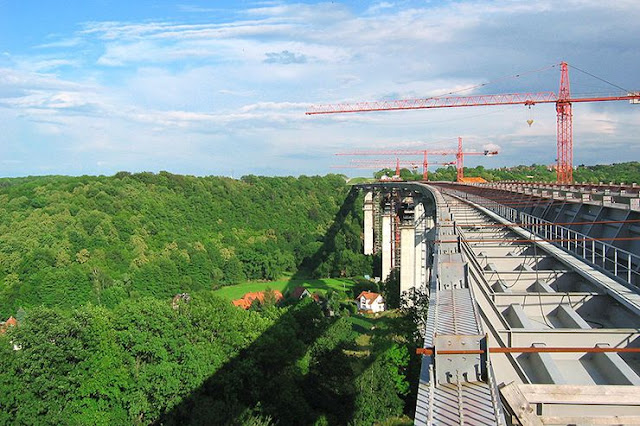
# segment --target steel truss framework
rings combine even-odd
[[[415,424],[501,424],[512,421],[527,424],[563,424],[596,421],[600,424],[632,423],[640,419],[640,295],[632,283],[580,255],[575,247],[547,241],[541,233],[540,223],[530,218],[553,217],[554,223],[579,223],[582,230],[596,236],[604,235],[602,230],[611,226],[619,232],[629,215],[620,218],[619,209],[600,206],[597,214],[575,201],[569,206],[555,205],[552,200],[535,201],[517,208],[498,203],[514,195],[503,192],[477,192],[477,187],[465,185],[441,185],[437,187],[401,182],[371,185],[382,192],[390,190],[422,192],[435,206],[436,229],[430,244],[433,257],[422,369]],[[612,246],[605,251],[605,257],[620,249]],[[599,223],[587,228],[588,221]],[[617,395],[612,399],[601,395]]]

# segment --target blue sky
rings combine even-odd
[[[304,110],[315,103],[423,97],[455,92],[463,95],[558,90],[560,60],[570,63],[573,94],[617,93],[621,90],[579,71],[586,71],[625,89],[640,89],[640,9],[635,0],[608,2],[585,0],[519,2],[512,0],[480,1],[289,2],[273,1],[59,1],[0,0],[0,176],[59,174],[112,174],[121,170],[240,176],[244,174],[291,175],[337,172],[329,166],[347,161],[332,154],[339,151],[368,148],[453,148],[461,135],[468,150],[498,145],[502,154],[492,158],[468,158],[467,165],[497,166],[536,163],[551,164],[555,159],[555,113],[553,105],[538,105],[531,110],[518,106],[305,117]],[[640,160],[640,109],[625,102],[574,105],[574,165]],[[346,169],[347,174],[368,174]]]

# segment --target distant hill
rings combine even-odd
[[[163,172],[157,174],[120,172],[114,176],[80,177],[48,176],[0,179],[0,319],[15,315],[18,309],[37,305],[73,307],[89,302],[112,307],[124,299],[146,296],[165,298],[178,293],[210,289],[250,279],[277,279],[286,271],[322,277],[371,273],[371,259],[360,255],[360,210],[358,201],[344,207],[350,184],[367,181],[363,178],[351,179],[348,185],[342,175],[287,177],[259,177],[250,175],[237,180],[227,178],[182,176]],[[578,166],[574,172],[575,181],[583,182],[640,182],[640,161],[608,165]],[[501,169],[465,168],[465,177],[479,176],[489,181],[502,180],[554,181],[555,171],[543,165],[521,166]],[[430,172],[430,180],[455,180],[455,168],[449,167]],[[404,179],[420,179],[422,174],[402,169]]]
[[[0,179],[0,319],[16,314],[17,309],[40,305],[68,308],[91,302],[99,305],[114,306],[124,299],[148,296],[167,298],[179,293],[210,289],[248,279],[276,279],[286,271],[294,272],[306,267],[305,260],[313,258],[310,275],[337,275],[346,270],[350,273],[370,273],[370,261],[360,254],[359,209],[355,209],[334,235],[338,244],[322,258],[316,254],[323,246],[323,239],[350,190],[342,176],[332,175],[321,177],[268,177],[246,176],[239,180],[217,177],[197,177],[176,175],[164,172],[158,174],[121,172],[111,177],[71,177],[55,176]]]
[[[472,168],[464,167],[464,173],[465,177],[482,177],[488,181],[511,180],[552,182],[556,180],[556,174],[554,169],[548,166],[534,164],[529,166],[521,165],[507,168],[485,169],[482,165]],[[640,183],[640,162],[630,162],[607,165],[596,165],[592,166],[578,165],[574,171],[574,181],[579,182],[585,182],[596,183],[600,182],[629,183]],[[429,173],[429,179],[435,181],[439,180],[446,181],[452,181],[456,179],[456,171],[454,166],[444,167]],[[406,179],[417,180],[422,178],[421,172],[413,172],[407,169],[401,169],[401,176]],[[374,173],[375,177],[387,174],[392,175],[396,171],[389,169],[384,169]]]

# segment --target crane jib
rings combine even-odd
[[[640,92],[634,92],[621,96],[588,97],[582,98],[569,98],[560,100],[556,94],[551,92],[510,94],[496,95],[483,95],[459,97],[446,97],[405,100],[381,101],[335,104],[312,106],[310,110],[306,112],[307,115],[385,111],[440,108],[506,105],[520,105],[530,106],[540,103],[578,103],[608,101],[620,101],[627,100],[635,104],[640,104]]]
[[[552,103],[557,102],[558,96],[552,92],[541,92],[537,93],[521,93],[490,95],[483,95],[447,97],[439,97],[419,99],[379,101],[348,103],[321,105],[313,106],[310,110],[306,112],[307,115],[337,113],[358,112],[366,112],[399,110],[422,109],[455,107],[476,106],[509,105],[521,104],[526,105],[532,105],[538,103]]]

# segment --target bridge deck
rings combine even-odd
[[[433,338],[429,338],[430,331],[452,334],[457,314],[471,319],[476,311],[481,325],[475,330],[487,333],[489,347],[640,347],[640,296],[635,289],[561,248],[484,208],[451,195],[444,195],[442,199],[455,224],[456,233],[460,238],[460,250],[469,269],[469,289],[465,292],[438,289],[438,282],[431,282],[431,296],[436,313],[428,315],[435,325],[428,329],[424,347],[433,347]],[[564,386],[571,385],[597,389],[606,384],[622,395],[637,394],[640,383],[640,357],[636,354],[608,353],[512,353],[491,355],[489,377],[494,374],[498,385],[529,386],[533,385]],[[493,403],[491,381],[450,383],[438,382],[437,373],[433,373],[434,358],[424,356],[415,424],[497,424],[501,422],[491,408]],[[627,399],[627,403],[613,406],[591,401],[571,404],[530,401],[532,411],[539,424],[560,424],[571,417],[606,424],[632,420],[640,415],[640,401]],[[464,306],[477,306],[466,311],[458,307],[457,300],[463,301]],[[513,225],[505,228],[490,227],[497,224]],[[526,421],[527,415],[521,413],[520,421]],[[505,386],[503,397],[510,394]]]

